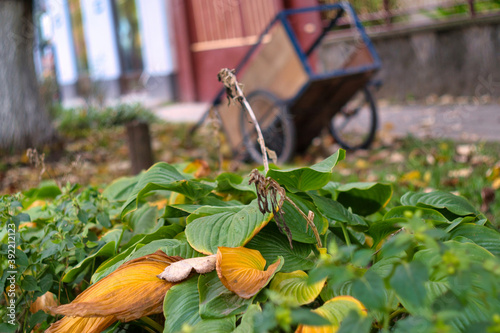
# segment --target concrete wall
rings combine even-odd
[[[410,27],[369,34],[382,61],[382,69],[376,77],[383,81],[383,85],[376,97],[399,101],[410,98],[421,99],[434,94],[439,96],[444,95],[480,97],[486,95],[500,97],[500,16],[486,18],[468,19],[430,25],[423,27]],[[322,58],[326,61],[326,67],[341,56],[335,51],[342,40],[330,39],[324,46],[322,53],[330,55]]]

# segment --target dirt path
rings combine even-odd
[[[379,130],[398,136],[403,136],[410,134],[420,138],[428,137],[435,138],[451,138],[456,140],[473,141],[481,140],[492,141],[500,141],[500,104],[488,104],[484,105],[379,105]],[[170,122],[197,122],[210,105],[206,103],[181,103],[154,109],[155,113],[161,118]]]
[[[382,131],[388,131],[396,135],[405,135],[409,133],[421,138],[425,137],[438,138],[451,138],[456,140],[475,141],[479,140],[492,141],[500,141],[500,105],[496,104],[489,104],[487,105],[459,105],[427,106],[422,105],[406,106],[385,106],[379,108],[380,124],[379,129]]]

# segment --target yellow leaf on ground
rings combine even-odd
[[[415,180],[419,180],[421,178],[421,174],[420,171],[416,170],[408,172],[401,176],[400,181],[403,182],[410,182]]]
[[[72,303],[52,308],[53,313],[69,316],[84,317],[91,317],[95,316],[102,317],[112,316],[119,320],[126,322],[156,313],[161,313],[163,301],[165,294],[174,284],[161,280],[156,276],[172,263],[183,259],[182,258],[168,256],[160,250],[155,253],[144,256],[125,263],[116,270],[81,293]]]
[[[243,298],[249,299],[266,286],[280,265],[282,261],[279,259],[268,267],[264,272],[266,262],[259,251],[240,247],[233,248],[225,247],[218,247],[217,256],[216,267],[219,278],[226,288]]]

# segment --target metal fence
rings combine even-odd
[[[403,23],[414,24],[420,21],[432,21],[453,19],[459,17],[474,17],[478,15],[483,15],[500,14],[500,0],[353,0],[349,1],[356,11],[361,20],[369,27],[371,26],[390,25],[394,23]],[[320,2],[326,4],[339,2],[339,0],[320,0]]]

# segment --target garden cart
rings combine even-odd
[[[347,2],[334,4],[280,11],[258,38],[236,69],[237,78],[243,85],[244,92],[259,122],[267,146],[277,154],[278,162],[286,162],[296,151],[303,152],[324,128],[328,128],[335,139],[343,147],[349,149],[367,148],[374,139],[377,123],[376,105],[368,87],[374,75],[380,67],[380,60],[358,17]],[[246,112],[236,103],[226,103],[224,87],[211,104],[219,116],[230,146],[237,155],[250,157],[257,162],[262,160],[256,132]],[[296,15],[305,15],[315,13],[325,22],[312,42],[305,46],[300,44],[292,27],[291,18]],[[330,37],[335,30],[335,39]]]

